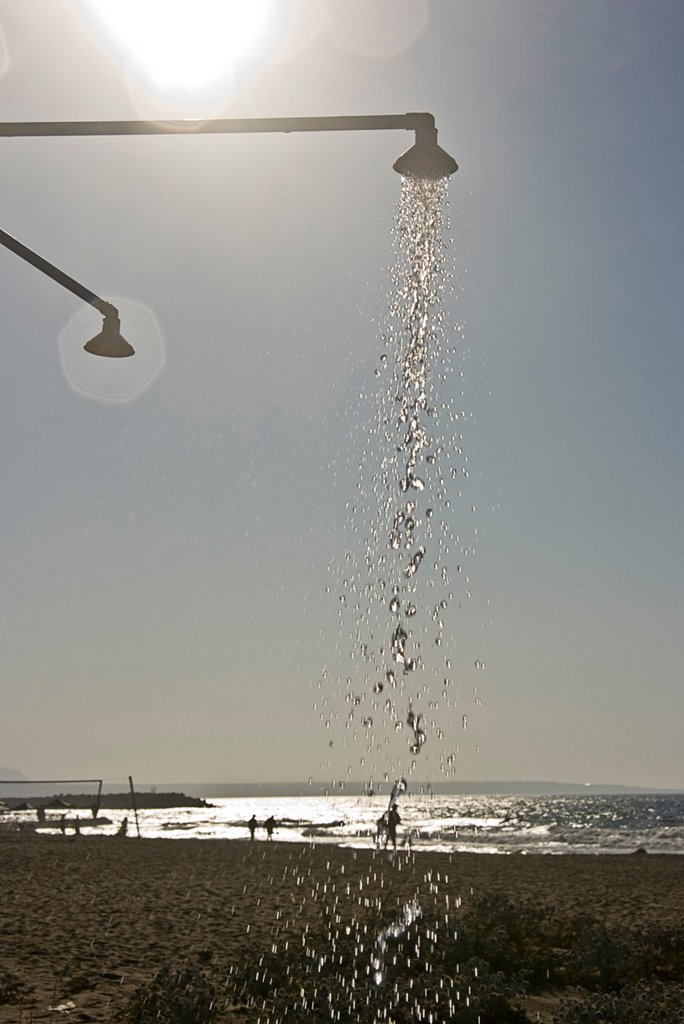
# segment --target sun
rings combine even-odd
[[[151,86],[160,91],[190,94],[201,92],[232,73],[236,63],[252,55],[256,44],[266,27],[272,0],[87,0],[85,7],[105,29],[110,37],[127,55],[137,71],[148,80]]]

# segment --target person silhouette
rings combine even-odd
[[[255,836],[255,832],[257,825],[257,820],[254,814],[249,820],[247,824],[250,834],[250,838],[253,842]]]
[[[397,826],[401,821],[397,808],[397,804],[393,803],[387,815],[387,829],[385,841],[385,848],[387,848],[389,841],[391,841],[396,852],[397,845]]]
[[[267,840],[272,840],[273,832],[276,826],[276,822],[272,815],[263,823],[267,833]]]

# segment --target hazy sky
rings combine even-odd
[[[328,562],[342,557],[345,505],[355,494],[348,449],[356,394],[373,376],[386,301],[391,229],[400,182],[390,165],[412,140],[406,132],[154,138],[0,140],[5,229],[121,308],[123,331],[140,353],[123,365],[80,355],[80,346],[101,328],[98,314],[4,249],[0,253],[4,362],[0,376],[1,556],[0,762],[34,777],[79,775],[164,781],[238,781],[345,777],[345,752],[332,749],[312,709],[324,664],[338,671]],[[132,10],[126,3],[1,1],[1,121],[434,112],[441,143],[461,164],[449,187],[452,249],[460,289],[449,316],[464,322],[469,493],[480,543],[469,566],[473,607],[461,620],[456,660],[482,657],[477,708],[464,677],[462,707],[472,721],[457,769],[461,779],[548,779],[682,787],[684,418],[682,128],[684,10],[679,0],[289,0],[235,3],[238,14],[263,9],[264,23],[207,29],[210,8],[188,0],[181,37],[203,55],[150,52],[170,27],[108,23],[100,8]],[[210,80],[214,59],[233,62],[214,82]]]

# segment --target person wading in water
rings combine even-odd
[[[397,808],[397,804],[393,803],[387,815],[385,846],[386,849],[391,840],[395,852],[397,847],[397,827],[401,820]]]

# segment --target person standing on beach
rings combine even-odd
[[[276,826],[276,822],[272,815],[263,823],[267,833],[267,840],[271,842],[272,838],[273,832]]]
[[[395,853],[397,846],[397,826],[401,821],[397,808],[397,804],[393,803],[387,815],[385,849],[391,840]]]
[[[250,834],[250,838],[252,842],[255,836],[255,832],[257,825],[257,820],[254,813],[247,824]]]

